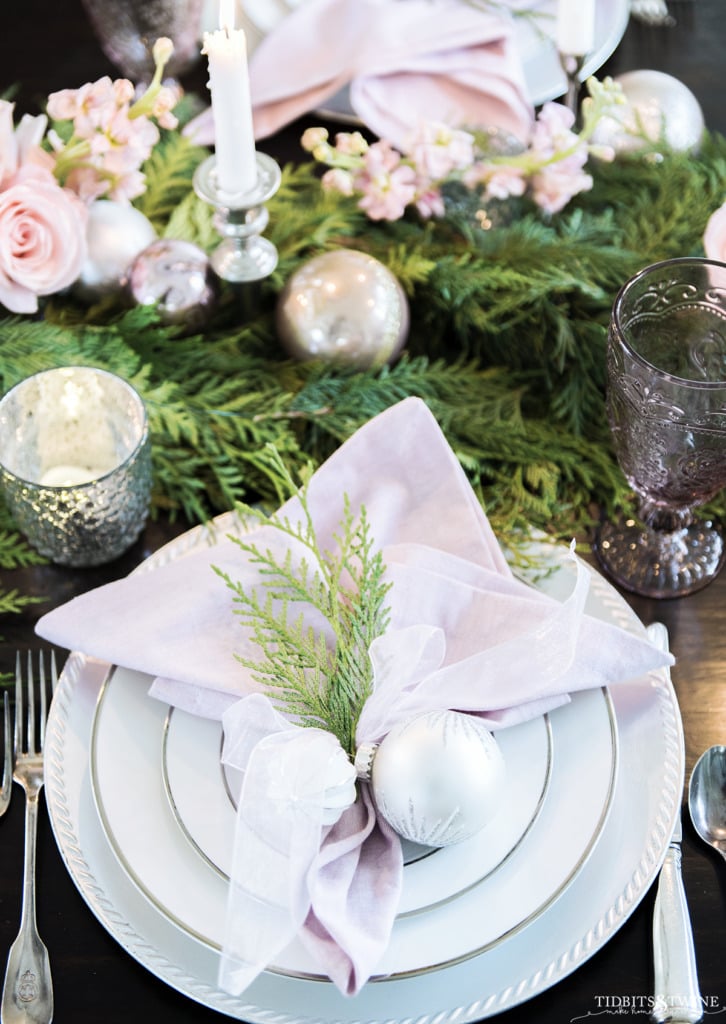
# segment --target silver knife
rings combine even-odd
[[[679,809],[671,840],[660,872],[653,915],[654,997],[651,1019],[658,1024],[694,1024],[702,1019],[704,1011],[698,980],[692,929],[681,871],[682,817]],[[664,650],[668,650],[668,634],[664,625],[655,623],[647,629],[650,640]]]

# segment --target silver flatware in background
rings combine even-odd
[[[726,746],[717,745],[706,750],[697,761],[690,779],[688,800],[691,819],[697,834],[726,859]]]
[[[635,19],[642,22],[647,25],[656,26],[670,26],[675,24],[675,20],[671,14],[665,0],[631,0],[630,8],[631,14]]]
[[[2,781],[0,785],[0,816],[4,815],[8,808],[12,791],[13,777],[13,748],[11,715],[8,692],[6,690],[3,696],[3,766]]]
[[[38,693],[36,698],[32,658],[29,653],[25,683],[19,654],[16,663],[14,758],[14,779],[24,788],[26,796],[24,871],[22,909],[20,931],[9,952],[0,1010],[0,1021],[4,1024],[50,1024],[53,1016],[53,990],[48,952],[37,932],[35,905],[35,852],[39,795],[44,779],[43,752],[46,722],[52,691],[57,677],[54,654],[50,654],[50,692],[47,684],[44,658],[41,652],[38,662]]]
[[[674,1024],[694,1024],[703,1017],[703,1003],[699,987],[692,928],[681,871],[682,818],[679,810],[670,843],[659,876],[653,918],[654,998],[651,1020],[659,1024],[670,1021]],[[659,622],[648,627],[649,639],[664,650],[668,650],[668,636],[666,628]]]
[[[651,1017],[653,1021],[692,1024],[702,1019],[704,1010],[698,980],[692,929],[681,871],[681,851],[682,827],[680,814],[660,873],[653,918],[654,986],[654,1003]]]

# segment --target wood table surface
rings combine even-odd
[[[159,980],[128,956],[99,924],[75,888],[61,861],[46,814],[40,816],[38,863],[39,929],[50,951],[54,976],[56,1021],[77,1024],[122,1024],[132,1020],[200,1024],[223,1019],[219,1014],[189,1000]],[[656,601],[627,597],[644,624],[659,620],[667,626],[677,662],[672,673],[685,728],[687,779],[699,753],[712,744],[726,743],[726,573],[696,595],[677,600]],[[0,92],[16,83],[17,109],[38,112],[37,102],[54,89],[76,86],[114,70],[100,52],[79,0],[50,4],[45,0],[19,0],[3,6],[0,34]],[[653,982],[651,928],[653,887],[615,936],[577,971],[541,995],[497,1017],[508,1024],[562,1024],[591,1017],[646,1021]],[[654,29],[633,23],[604,71],[613,74],[636,68],[657,68],[679,77],[698,97],[710,128],[726,133],[726,8],[722,0],[693,0],[678,5],[680,21],[676,27]],[[126,574],[153,551],[187,527],[162,521],[150,522],[140,540],[121,560],[99,569],[72,571],[49,565],[3,573],[3,585],[41,596],[44,602],[0,621],[0,670],[13,670],[15,651],[40,646],[33,630],[39,614],[94,586]],[[693,922],[702,993],[708,1004],[706,1020],[726,1018],[726,864],[698,840],[686,815],[684,819],[683,871]],[[23,799],[18,789],[7,816],[0,822],[0,960],[18,930],[22,857]],[[288,157],[299,134],[296,127],[266,147],[274,155]],[[204,81],[199,67],[186,84],[199,90]]]

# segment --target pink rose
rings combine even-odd
[[[87,210],[81,201],[70,191],[59,186],[50,171],[32,164],[25,164],[7,183],[0,195],[0,302],[14,313],[33,313],[38,309],[37,296],[55,293],[73,283],[79,274],[86,255],[86,234]]]
[[[703,239],[703,244],[706,256],[710,259],[726,262],[726,203],[711,215],[707,223]]]

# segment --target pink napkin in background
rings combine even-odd
[[[250,60],[250,80],[256,138],[266,137],[302,115],[321,106],[349,83],[352,110],[371,131],[405,151],[410,133],[423,121],[436,121],[455,126],[499,127],[527,142],[534,117],[514,39],[512,22],[503,8],[490,13],[464,0],[305,0],[262,40]],[[211,111],[205,111],[191,122],[185,132],[202,145],[214,143]]]
[[[259,578],[233,541],[222,539],[151,571],[140,572],[77,598],[39,620],[38,633],[53,643],[156,676],[150,692],[158,698],[196,713],[224,719],[224,759],[243,773],[220,983],[237,994],[297,935],[342,992],[353,993],[369,978],[387,945],[400,894],[402,859],[398,837],[376,818],[365,783],[355,803],[352,768],[330,733],[298,727],[278,713],[235,659],[234,652],[255,655],[234,612],[230,592],[211,569],[214,564],[253,587]],[[357,743],[378,741],[395,722],[433,707],[482,714],[493,728],[511,725],[568,701],[573,690],[616,684],[673,661],[646,639],[584,612],[591,572],[571,554],[572,592],[560,602],[514,578],[464,473],[430,411],[420,399],[407,399],[367,423],[315,472],[308,491],[309,503],[321,547],[332,547],[345,492],[354,510],[363,504],[392,582],[390,628],[371,647],[376,683],[359,721]],[[257,534],[258,545],[280,542],[275,528],[262,526]],[[293,520],[300,512],[295,497],[280,510]]]

